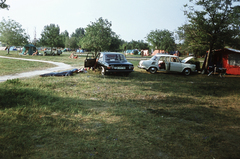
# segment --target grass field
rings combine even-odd
[[[64,53],[59,56],[30,56],[26,55],[28,56],[19,55],[18,52],[14,51],[10,52],[10,56],[9,54],[8,56],[6,51],[0,51],[0,56],[14,57],[21,58],[34,59],[50,61],[61,62],[63,62],[67,64],[71,64],[74,67],[78,67],[80,66],[78,65],[83,66],[83,58],[80,57],[82,56],[78,56],[81,58],[77,59],[72,59],[68,58],[70,55],[70,53]],[[44,51],[40,51],[40,53],[42,52]],[[41,64],[43,64],[42,62]]]
[[[88,71],[88,73],[81,73],[68,77],[36,77],[29,79],[19,79],[9,80],[0,84],[0,158],[105,158],[179,158],[240,158],[240,112],[240,87],[239,78],[221,78],[216,75],[210,76],[198,74],[191,75],[187,77],[180,74],[158,72],[153,75],[137,68],[138,60],[130,59],[136,70],[127,77],[107,75],[102,77],[99,72]],[[49,60],[68,63],[78,68],[83,65],[84,56],[77,59],[69,59],[67,53],[60,56],[33,57],[27,56],[23,58],[29,58]],[[6,55],[16,57],[18,55]]]
[[[45,69],[49,67],[54,67],[55,65],[44,63],[38,62],[34,62],[19,60],[12,60],[1,58],[0,59],[0,76],[12,74],[26,72],[36,70],[41,70]]]

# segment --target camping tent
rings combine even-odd
[[[36,47],[32,44],[29,44],[25,45],[21,54],[23,55],[26,51],[28,55],[32,55],[34,51],[35,52],[36,51]]]
[[[10,51],[17,51],[17,48],[15,46],[11,46],[10,49]]]
[[[165,52],[165,50],[155,50],[151,55],[153,56],[157,54],[164,54]]]
[[[214,50],[212,54],[213,55],[207,55],[210,53],[207,53],[205,58],[203,66],[203,70],[207,69],[206,68],[206,66],[211,67],[222,68],[226,68],[226,73],[229,74],[236,75],[240,75],[240,50],[231,49],[229,48],[223,48],[225,49]]]
[[[143,56],[149,56],[149,50],[140,50],[143,51]],[[141,53],[141,52],[140,51],[140,53]]]

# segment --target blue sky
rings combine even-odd
[[[177,30],[177,28],[188,22],[183,12],[184,8],[183,5],[189,3],[189,0],[7,0],[6,3],[10,5],[10,10],[0,10],[0,15],[6,19],[12,19],[21,24],[23,29],[29,34],[32,40],[34,37],[35,28],[36,28],[37,38],[40,38],[40,35],[46,25],[55,24],[60,27],[60,32],[67,30],[70,34],[75,31],[76,28],[86,28],[90,22],[94,22],[100,17],[108,20],[112,22],[112,30],[122,39],[126,41],[137,40],[145,40],[145,38],[150,31],[157,29],[161,30],[166,29],[173,32]]]

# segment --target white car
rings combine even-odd
[[[138,68],[145,69],[145,70],[150,72],[151,73],[155,73],[159,70],[160,71],[166,71],[171,72],[169,71],[177,72],[181,72],[185,74],[186,75],[190,75],[191,73],[196,71],[196,65],[187,63],[190,59],[195,58],[193,57],[188,57],[182,60],[180,60],[178,56],[163,54],[157,54],[154,56],[149,60],[141,60],[139,63],[139,64]]]

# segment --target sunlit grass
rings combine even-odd
[[[70,77],[36,77],[29,79],[10,80],[0,84],[0,158],[235,158],[239,157],[240,128],[239,101],[240,86],[238,78],[220,78],[216,76],[210,76],[195,74],[187,77],[180,74],[163,73],[151,74],[137,68],[138,61],[130,60],[135,65],[135,71],[127,77],[108,75],[110,76],[101,76],[99,72],[88,71],[88,73],[80,73]],[[66,55],[56,57],[57,61],[65,60],[69,63],[78,64]],[[81,57],[78,62],[83,63]]]
[[[55,65],[46,63],[36,62],[26,61],[20,60],[8,59],[0,58],[0,76],[12,74],[26,72],[37,70],[42,70],[51,67],[55,67]]]

